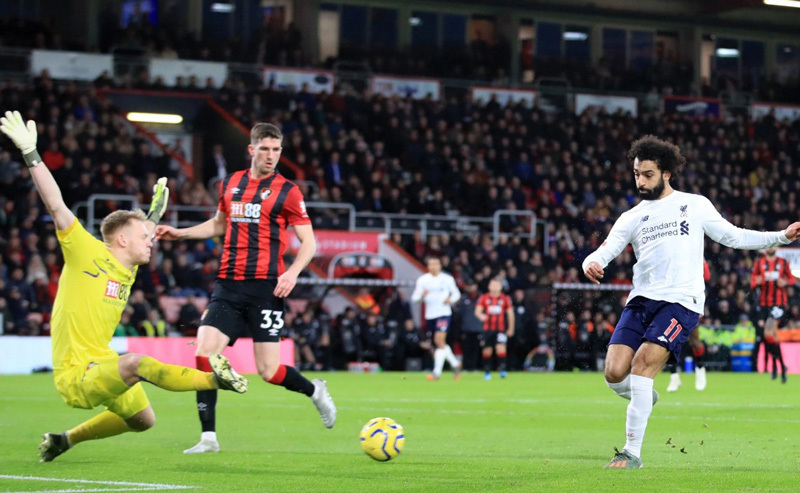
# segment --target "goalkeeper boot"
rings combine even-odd
[[[336,424],[337,411],[332,398],[329,392],[325,381],[321,379],[315,379],[311,381],[313,382],[315,389],[311,399],[319,413],[323,423],[326,428],[331,428]]]
[[[230,390],[239,393],[245,393],[248,388],[248,383],[247,379],[243,377],[233,370],[227,358],[219,354],[212,354],[209,358],[209,365],[210,365],[219,388],[223,390]]]
[[[43,440],[39,447],[40,462],[50,462],[60,455],[67,451],[70,447],[67,433],[45,433],[43,436]]]
[[[616,468],[614,469],[623,468],[642,468],[642,462],[640,458],[625,450],[619,451],[615,446],[615,454],[612,460],[603,468]]]

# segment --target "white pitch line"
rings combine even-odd
[[[163,490],[160,488],[124,488],[102,489],[96,489],[70,489],[48,490],[34,490],[10,492],[8,493],[74,493],[97,492],[116,492],[133,491],[137,492],[150,491],[156,491]]]
[[[195,486],[165,484],[157,483],[149,483],[118,481],[87,480],[83,479],[56,478],[12,475],[0,475],[0,479],[11,479],[27,481],[43,481],[69,483],[91,484],[128,487],[129,488],[106,489],[80,489],[58,490],[46,490],[52,493],[58,491],[70,492],[77,491],[143,491],[166,490],[176,490],[195,489]]]

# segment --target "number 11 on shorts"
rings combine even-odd
[[[670,326],[665,330],[664,335],[665,337],[669,337],[669,342],[671,342],[679,335],[683,328],[674,317],[673,319],[672,317]],[[674,329],[674,334],[673,332]]]

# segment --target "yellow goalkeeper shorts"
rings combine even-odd
[[[112,356],[87,362],[86,364],[74,366],[58,373],[55,378],[57,389],[66,403],[71,407],[91,409],[103,404],[110,411],[124,419],[128,419],[149,406],[149,401],[141,383],[137,383],[131,387],[127,386],[120,376],[118,367],[119,361],[119,356]]]

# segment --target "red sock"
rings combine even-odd
[[[765,336],[765,341],[770,344],[776,343],[775,342],[775,337],[773,336],[767,336],[766,338]]]
[[[209,358],[206,356],[196,356],[196,369],[207,372],[213,372],[209,362]]]
[[[283,382],[287,372],[285,365],[281,364],[278,368],[274,375],[267,382],[276,385],[281,385]]]
[[[693,356],[696,358],[702,357],[704,355],[705,351],[705,347],[704,345],[699,348],[692,348]]]

